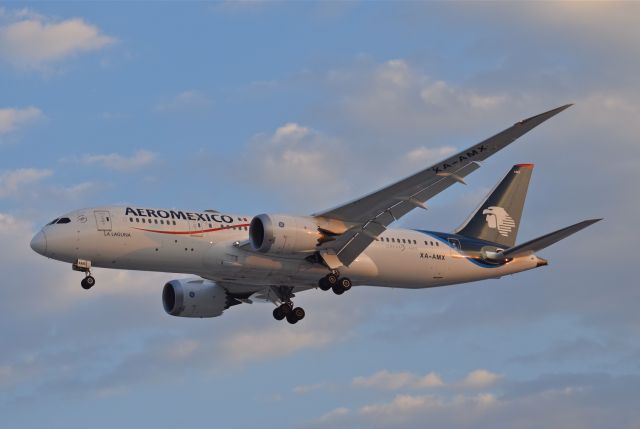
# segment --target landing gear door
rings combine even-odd
[[[112,231],[112,225],[110,212],[105,210],[95,210],[94,213],[96,221],[98,231]]]

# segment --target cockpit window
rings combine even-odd
[[[56,223],[59,219],[60,218],[57,218],[53,220],[49,223],[46,225],[51,225]]]
[[[60,218],[56,223],[57,224],[66,224],[71,222],[69,218],[63,217],[64,218]]]

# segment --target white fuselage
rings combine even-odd
[[[212,211],[194,212],[166,209],[135,209],[115,206],[77,210],[67,214],[68,223],[46,225],[39,234],[39,253],[51,258],[71,263],[86,259],[95,267],[194,274],[211,280],[250,285],[286,285],[315,288],[319,279],[327,273],[327,268],[320,264],[308,262],[299,254],[289,256],[254,252],[247,244],[251,216],[223,214]],[[540,259],[533,255],[517,258],[503,265],[485,266],[466,256],[444,239],[425,232],[405,229],[388,229],[361,254],[351,265],[340,269],[341,274],[352,279],[354,285],[364,285],[407,288],[424,288],[499,277],[537,267]]]

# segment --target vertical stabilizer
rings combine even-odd
[[[465,223],[455,231],[464,236],[472,237],[497,243],[507,248],[514,246],[521,218],[529,183],[533,168],[533,164],[516,164],[504,178],[491,192],[479,207]]]

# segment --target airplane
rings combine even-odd
[[[197,276],[167,281],[162,290],[163,308],[171,316],[203,318],[220,316],[226,309],[239,304],[266,301],[274,304],[273,317],[294,324],[305,318],[305,310],[292,304],[298,292],[316,288],[341,295],[356,285],[419,289],[492,279],[548,265],[537,252],[600,220],[589,219],[517,245],[516,240],[533,164],[515,164],[463,224],[452,232],[391,228],[391,224],[415,209],[426,209],[426,201],[455,184],[465,184],[464,178],[480,167],[480,163],[545,121],[571,106],[567,104],[521,121],[491,137],[436,164],[381,189],[342,205],[306,216],[264,213],[254,216],[218,212],[214,210],[195,211],[129,206],[92,207],[73,211],[56,218],[41,229],[31,240],[32,249],[43,256],[72,264],[72,269],[85,273],[80,285],[89,290],[96,282],[90,270],[94,267],[179,273]]]

